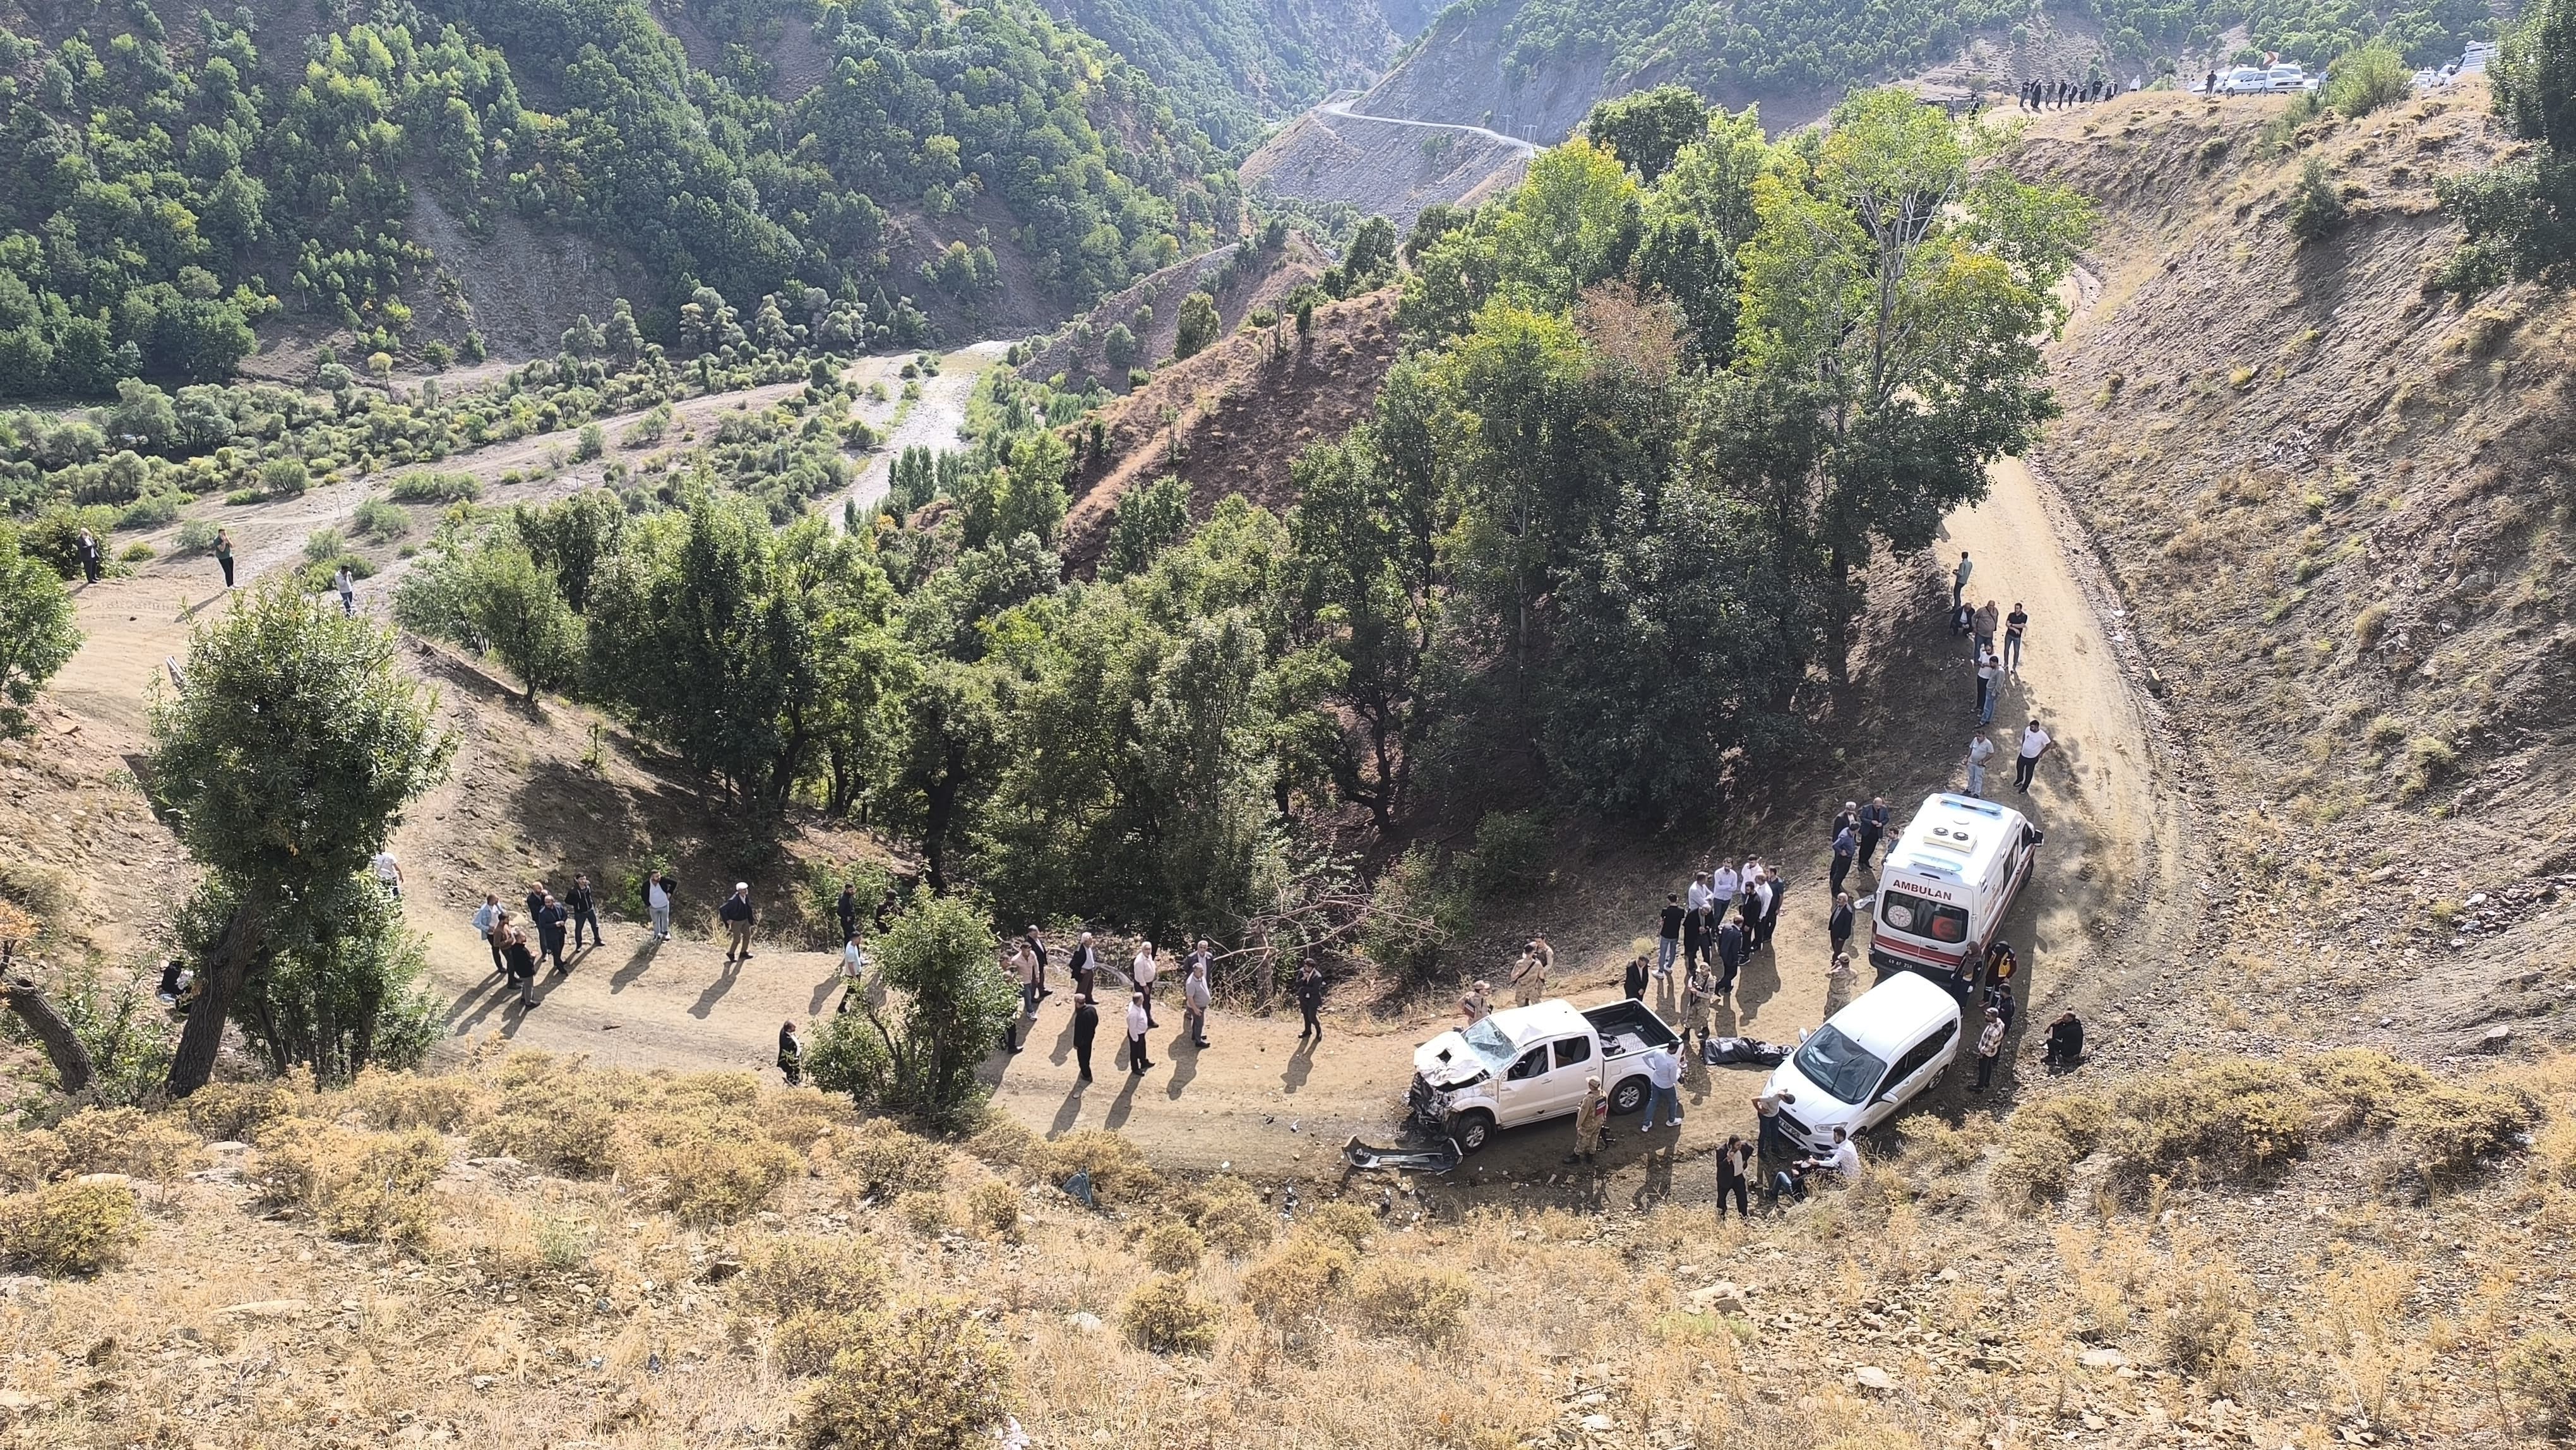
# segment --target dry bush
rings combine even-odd
[[[790,1375],[809,1376],[825,1372],[842,1352],[855,1348],[879,1326],[869,1315],[803,1308],[783,1319],[771,1341],[772,1352],[781,1369]]]
[[[2108,1157],[2111,1191],[2133,1204],[2143,1198],[2153,1180],[2212,1176],[2236,1182],[2274,1170],[2306,1152],[2316,1105],[2294,1066],[2279,1062],[2227,1059],[2183,1062],[2169,1075],[2147,1077],[2127,1086],[2116,1097],[2118,1113],[2105,1130],[2100,1146]]]
[[[1010,1184],[999,1180],[987,1180],[976,1185],[968,1194],[966,1209],[969,1223],[983,1231],[997,1236],[1016,1237],[1021,1213],[1020,1197]]]
[[[1353,1307],[1363,1327],[1372,1335],[1409,1340],[1427,1346],[1440,1346],[1454,1339],[1462,1328],[1471,1297],[1468,1277],[1454,1270],[1421,1268],[1380,1260],[1365,1265],[1356,1276],[1351,1295]]]
[[[1342,1241],[1353,1251],[1364,1250],[1368,1241],[1378,1233],[1380,1227],[1375,1215],[1357,1203],[1337,1200],[1324,1203],[1304,1213],[1303,1227],[1316,1233]]]
[[[1196,1230],[1179,1221],[1165,1220],[1148,1228],[1138,1241],[1138,1253],[1155,1269],[1168,1273],[1186,1273],[1198,1267],[1206,1249],[1206,1242]]]
[[[2547,1331],[2525,1335],[2504,1356],[2498,1368],[2504,1385],[2530,1416],[2530,1427],[2555,1440],[2576,1431],[2576,1338]]]
[[[1223,1316],[1222,1307],[1196,1294],[1189,1275],[1161,1273],[1131,1293],[1118,1311],[1119,1325],[1131,1343],[1153,1353],[1205,1354],[1214,1348]]]
[[[67,1156],[66,1171],[73,1173],[117,1173],[166,1182],[202,1165],[207,1159],[194,1134],[174,1121],[153,1117],[133,1107],[87,1109],[64,1120],[56,1128]]]
[[[299,1093],[287,1083],[275,1080],[210,1083],[185,1098],[185,1111],[191,1128],[206,1142],[254,1142],[261,1128],[273,1121],[293,1115],[301,1105]]]
[[[361,1074],[342,1099],[369,1126],[383,1131],[421,1127],[444,1133],[458,1131],[482,1103],[481,1095],[471,1082],[457,1076],[426,1076],[369,1069]]]
[[[952,1223],[947,1200],[940,1193],[928,1191],[915,1191],[902,1194],[895,1201],[893,1207],[897,1216],[913,1234],[925,1237],[934,1236],[949,1229]]]
[[[1031,1164],[1047,1144],[1024,1125],[1001,1111],[990,1111],[977,1131],[964,1144],[965,1150],[974,1157],[996,1166],[1022,1166]]]
[[[499,1280],[521,1284],[577,1269],[586,1262],[596,1233],[592,1220],[578,1213],[532,1209],[498,1193],[460,1195],[448,1204],[453,1222],[436,1236],[441,1254],[451,1258],[469,1258],[485,1273]]]
[[[141,1214],[134,1189],[123,1183],[73,1180],[49,1184],[34,1191],[0,1197],[0,1259],[49,1277],[95,1274],[123,1263],[142,1234]]]
[[[636,1153],[635,1170],[659,1184],[653,1200],[688,1224],[732,1224],[762,1207],[776,1190],[803,1169],[803,1160],[789,1148],[765,1138],[747,1135],[714,1135],[683,1138]]]
[[[811,1450],[955,1450],[988,1443],[1007,1413],[1011,1365],[1001,1346],[959,1306],[942,1304],[911,1309],[875,1329],[836,1357],[807,1401],[797,1426],[801,1442]]]
[[[1920,1115],[1908,1121],[1903,1138],[1903,1164],[1932,1175],[1958,1171],[1976,1162],[1994,1136],[1994,1122],[1988,1114],[1971,1115],[1962,1126],[1955,1128],[1935,1118]]]
[[[859,1118],[848,1100],[832,1097],[810,1087],[775,1091],[759,1099],[755,1109],[759,1130],[771,1139],[803,1152],[819,1140],[855,1125]]]
[[[807,1311],[843,1316],[863,1315],[876,1309],[884,1300],[885,1278],[876,1256],[864,1240],[783,1236],[767,1239],[734,1282],[745,1306],[785,1317]]]
[[[2073,1165],[2093,1151],[2111,1114],[2107,1102],[2078,1093],[2043,1099],[2018,1110],[2007,1125],[1998,1156],[1988,1175],[1989,1187],[2007,1203],[2018,1205],[2063,1197]]]
[[[1242,1257],[1269,1246],[1275,1235],[1275,1214],[1248,1182],[1230,1175],[1212,1179],[1181,1198],[1177,1207],[1211,1246],[1233,1257]]]
[[[526,1097],[505,1093],[503,1108],[474,1124],[469,1135],[470,1150],[478,1156],[508,1156],[555,1174],[578,1178],[603,1177],[617,1165],[616,1109],[608,1102],[566,1091],[551,1090]]]
[[[68,1148],[59,1134],[47,1129],[0,1134],[0,1188],[15,1190],[32,1189],[63,1175],[70,1160]]]
[[[1138,1203],[1160,1190],[1163,1185],[1134,1143],[1113,1133],[1082,1129],[1036,1147],[1027,1158],[1028,1166],[1047,1184],[1061,1188],[1076,1172],[1088,1172],[1094,1196],[1103,1204],[1118,1205]]]
[[[2212,1266],[2194,1272],[2167,1290],[2156,1323],[2157,1351],[2165,1364],[2184,1373],[2207,1378],[2219,1375],[2239,1364],[2254,1326],[2251,1317],[2236,1301],[2232,1275]]]
[[[353,1241],[418,1240],[430,1227],[429,1189],[448,1162],[449,1148],[440,1136],[423,1128],[401,1133],[367,1133],[316,1120],[294,1119],[274,1123],[263,1136],[260,1158],[264,1201],[306,1209],[329,1236]]]
[[[1335,1293],[1344,1286],[1354,1264],[1350,1253],[1340,1240],[1301,1230],[1241,1274],[1239,1288],[1244,1302],[1261,1320],[1283,1330],[1318,1317]]]
[[[949,1165],[948,1152],[939,1145],[903,1131],[880,1119],[865,1124],[854,1141],[838,1151],[837,1158],[855,1190],[864,1197],[891,1198],[910,1192],[935,1191],[945,1184]]]

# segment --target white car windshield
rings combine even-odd
[[[1808,1037],[1793,1058],[1799,1071],[1811,1082],[1845,1104],[1859,1104],[1866,1100],[1884,1075],[1886,1064],[1829,1023]]]
[[[1518,1049],[1496,1024],[1493,1018],[1487,1017],[1465,1028],[1461,1035],[1466,1044],[1490,1071],[1501,1072],[1513,1061]]]

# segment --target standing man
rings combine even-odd
[[[393,898],[398,901],[403,897],[403,874],[397,858],[388,846],[375,854],[371,861],[372,870],[381,887]]]
[[[1876,872],[1873,857],[1892,818],[1892,814],[1883,797],[1874,795],[1858,814],[1859,825],[1857,863],[1863,869]]]
[[[1967,747],[1967,796],[1983,799],[1986,763],[1995,751],[1994,743],[1982,731],[1973,735]]]
[[[1144,997],[1141,992],[1131,992],[1126,1021],[1131,1074],[1140,1074],[1154,1066],[1147,1057],[1147,1033],[1152,1024]]]
[[[847,940],[857,935],[857,922],[860,910],[854,884],[845,882],[835,903],[836,916],[843,938]]]
[[[1159,958],[1152,942],[1143,942],[1131,963],[1131,981],[1146,1005],[1148,1027],[1160,1027],[1152,1014],[1153,988],[1159,974]]]
[[[596,912],[595,891],[586,873],[577,873],[566,900],[571,919],[572,945],[577,951],[583,946],[585,929],[590,944],[595,946],[605,943]]]
[[[1962,550],[1958,563],[1953,572],[1953,598],[1952,611],[1954,616],[1964,602],[1964,592],[1973,571],[1973,564],[1967,551]]]
[[[1490,995],[1490,982],[1478,980],[1461,996],[1460,1009],[1465,1025],[1471,1027],[1491,1014]]]
[[[1035,958],[1035,967],[1040,987],[1041,1001],[1052,992],[1044,985],[1049,962],[1049,955],[1038,926],[1031,924],[1026,930],[1023,939]]]
[[[1757,863],[1748,863],[1745,876],[1745,894],[1740,914],[1744,927],[1748,952],[1759,952],[1765,943],[1763,923],[1772,891],[1768,870]]]
[[[1985,1009],[1985,1024],[1976,1045],[1977,1062],[1977,1077],[1971,1091],[1979,1093],[1987,1092],[2005,1035],[2005,1027],[2000,1014],[1994,1007]]]
[[[1095,1003],[1087,993],[1077,994],[1072,1023],[1072,1035],[1079,1071],[1079,1081],[1086,1083],[1093,1081],[1091,1062],[1092,1051],[1099,1020],[1099,1014]]]
[[[1544,995],[1546,980],[1544,968],[1540,964],[1535,948],[1537,943],[1532,942],[1515,962],[1510,970],[1509,979],[1514,989],[1516,1006],[1526,1007],[1538,1002]]]
[[[1978,700],[1977,707],[1981,726],[1991,724],[2000,687],[2001,666],[1998,658],[1991,651],[1979,655],[1976,666],[1977,692]]]
[[[801,1087],[801,1062],[803,1046],[793,1020],[782,1022],[778,1038],[776,1062],[783,1074],[787,1087]]]
[[[732,895],[719,907],[719,918],[724,924],[728,939],[727,963],[748,962],[752,955],[751,948],[754,920],[754,909],[749,897],[748,883],[738,882]]]
[[[334,585],[344,609],[344,616],[354,617],[354,577],[348,565],[344,562],[338,567],[334,580]]]
[[[1679,895],[1668,893],[1667,904],[1662,910],[1658,943],[1658,959],[1654,974],[1658,979],[1668,977],[1680,948],[1683,928],[1687,914],[1681,905]]]
[[[1645,1065],[1651,1092],[1647,1103],[1641,1133],[1655,1130],[1658,1106],[1669,1110],[1669,1126],[1678,1129],[1682,1124],[1682,1113],[1677,1090],[1683,1070],[1681,1041],[1677,1040],[1660,1052],[1648,1054]]]
[[[103,573],[103,553],[100,545],[90,530],[84,527],[80,533],[77,548],[78,559],[87,583],[93,585],[101,581]]]
[[[1720,998],[1730,994],[1747,954],[1746,936],[1742,925],[1732,918],[1721,921],[1716,934],[1716,951],[1720,968],[1716,989]]]
[[[1749,1173],[1756,1151],[1738,1135],[1730,1135],[1721,1148],[1717,1158],[1717,1199],[1718,1215],[1721,1220],[1725,1217],[1727,1201],[1732,1195],[1739,1218],[1749,1219]]]
[[[1595,1076],[1587,1079],[1586,1090],[1579,1106],[1575,1124],[1575,1151],[1566,1161],[1570,1163],[1591,1163],[1599,1151],[1606,1126],[1608,1100],[1602,1091],[1600,1079]]]
[[[1857,857],[1859,849],[1859,838],[1856,823],[1840,826],[1833,840],[1829,890],[1834,893],[1841,893],[1848,875]]]
[[[485,939],[490,950],[495,974],[506,974],[506,963],[502,941],[497,929],[506,916],[494,893],[487,892],[483,904],[472,917],[472,924],[478,935]]]
[[[2036,769],[2042,757],[2055,747],[2053,739],[2042,727],[2040,720],[2034,716],[2021,736],[2019,754],[2016,764],[2016,787],[2022,793],[2027,794]]]
[[[1700,1046],[1704,1048],[1710,1038],[1712,1001],[1716,992],[1711,969],[1703,964],[1687,969],[1683,1002],[1684,1014],[1681,1036],[1684,1044],[1689,1044],[1695,1032]]]
[[[1310,1035],[1318,1045],[1322,1036],[1319,1014],[1325,993],[1325,983],[1318,965],[1311,959],[1301,965],[1294,992],[1304,1021],[1299,1040],[1304,1043]]]
[[[1786,884],[1784,875],[1765,866],[1763,886],[1766,892],[1760,929],[1760,939],[1763,946],[1769,947],[1775,939],[1777,920],[1785,900]]]
[[[1212,992],[1208,979],[1207,960],[1203,954],[1193,953],[1189,959],[1188,975],[1184,982],[1185,1026],[1193,1048],[1203,1050],[1209,1046],[1206,1031],[1207,1018],[1212,999]]]
[[[1091,932],[1085,931],[1080,934],[1077,947],[1069,960],[1069,967],[1079,992],[1096,1000],[1096,980],[1098,969],[1098,955]]]
[[[2007,675],[2016,675],[2022,654],[2024,636],[2028,623],[2028,615],[2022,603],[2017,600],[2005,620],[2004,642],[2002,658]]]
[[[557,975],[569,971],[564,959],[565,933],[569,914],[550,892],[541,896],[539,908],[531,915],[538,929],[542,954],[551,958]]]
[[[1639,952],[1629,962],[1623,975],[1623,993],[1629,1000],[1640,1000],[1644,997],[1649,977],[1648,958],[1647,953]]]
[[[1686,908],[1683,920],[1683,941],[1682,968],[1686,976],[1699,968],[1709,949],[1706,907],[1702,905]]]
[[[1021,987],[1022,1009],[1021,1023],[1015,1023],[1010,1040],[1010,1051],[1019,1052],[1025,1047],[1024,1033],[1034,1028],[1039,1004],[1039,990],[1033,954],[1024,940],[1014,945],[1011,961],[1012,975]]]
[[[1757,1143],[1760,1153],[1766,1156],[1775,1151],[1786,1157],[1793,1151],[1779,1117],[1782,1107],[1796,1103],[1795,1095],[1784,1091],[1759,1095],[1751,1100],[1757,1115]]]
[[[235,561],[233,547],[226,530],[219,529],[213,548],[214,557],[218,563],[224,579],[224,588],[228,591],[234,587],[235,571]]]
[[[1829,921],[1830,952],[1834,955],[1841,956],[1853,932],[1855,923],[1855,907],[1849,892],[1837,891]]]
[[[657,941],[668,942],[671,938],[671,917],[675,887],[668,873],[656,870],[647,880],[644,893],[652,935]]]
[[[531,1009],[540,1002],[533,996],[533,984],[538,974],[537,960],[528,947],[523,932],[509,925],[505,912],[500,925],[494,929],[505,957],[507,978],[518,983],[520,990],[519,1004],[523,1010]]]

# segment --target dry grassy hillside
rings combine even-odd
[[[2037,456],[2090,533],[2130,609],[2139,644],[2165,681],[2171,715],[2230,805],[2213,898],[2237,911],[2239,942],[2277,956],[2275,986],[2311,985],[2354,1029],[2453,1053],[2482,1043],[2493,1026],[2550,1014],[2569,985],[2557,900],[2576,864],[2576,834],[2557,805],[2569,786],[2568,569],[2571,307],[2565,295],[2522,286],[2459,303],[2426,284],[2459,235],[2434,206],[2433,180],[2494,158],[2501,146],[2480,85],[2352,122],[2312,121],[2290,153],[2266,135],[2281,102],[2213,103],[2156,94],[2040,122],[2019,149],[2024,163],[2085,189],[2103,206],[2098,295],[2056,354],[2056,384],[2068,412]],[[2348,202],[2349,221],[2329,237],[2301,244],[2285,215],[2303,156],[2320,157]]]
[[[1045,1144],[1007,1123],[947,1145],[745,1077],[609,1071],[535,1053],[492,1054],[441,1078],[374,1077],[347,1091],[222,1083],[173,1112],[91,1111],[0,1140],[0,1250],[23,1275],[0,1282],[0,1445],[940,1446],[994,1443],[933,1428],[1008,1414],[1036,1446],[1282,1444],[1340,1447],[2122,1445],[2508,1444],[2541,1436],[2576,1408],[2555,1310],[2566,1274],[2569,1072],[2551,1065],[2437,1104],[2505,1124],[2548,1106],[2547,1151],[2413,1209],[2372,1198],[2374,1170],[2435,1150],[2416,1078],[2360,1055],[2271,1070],[2222,1065],[2107,1129],[2063,1208],[2049,1203],[2048,1133],[1931,1127],[1854,1189],[1753,1225],[1716,1219],[1665,1160],[1632,1196],[1576,1179],[1477,1206],[1436,1181],[1304,1185],[1165,1181],[1116,1137],[1079,1133]],[[2271,1198],[2184,1198],[2141,1171],[2178,1169],[2186,1153],[2261,1171]],[[1101,1189],[1097,1213],[1055,1190],[1078,1167]]]
[[[1018,370],[1025,377],[1044,381],[1062,375],[1071,387],[1091,378],[1116,391],[1127,387],[1126,373],[1107,362],[1103,344],[1112,326],[1127,325],[1136,342],[1137,367],[1150,367],[1172,355],[1176,344],[1182,303],[1192,292],[1206,290],[1215,298],[1222,327],[1231,332],[1256,307],[1276,308],[1285,294],[1319,278],[1330,263],[1304,234],[1292,232],[1278,253],[1255,253],[1250,265],[1236,265],[1237,247],[1222,247],[1159,270],[1099,303],[1091,312],[1039,342]]]
[[[1142,389],[1102,410],[1106,452],[1086,457],[1068,485],[1076,497],[1065,526],[1063,555],[1075,568],[1088,568],[1104,549],[1119,498],[1130,485],[1173,473],[1191,485],[1193,516],[1203,517],[1222,496],[1239,495],[1276,510],[1293,501],[1290,467],[1308,445],[1338,437],[1366,415],[1397,353],[1393,289],[1316,308],[1311,335],[1301,343],[1291,325],[1238,331],[1197,356],[1158,371]]]

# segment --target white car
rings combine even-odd
[[[1678,1041],[1677,1035],[1644,1002],[1624,998],[1586,1010],[1561,999],[1496,1011],[1469,1027],[1444,1032],[1415,1051],[1416,1073],[1406,1099],[1417,1121],[1454,1140],[1464,1155],[1481,1151],[1496,1130],[1572,1115],[1579,1109],[1589,1077],[1602,1079],[1613,1116],[1634,1113],[1648,1102],[1646,1058]]]
[[[1781,1126],[1795,1144],[1818,1153],[1831,1151],[1836,1127],[1855,1137],[1886,1121],[1939,1080],[1959,1054],[1962,1020],[1961,1004],[1951,993],[1920,974],[1900,971],[1835,1013],[1822,1027],[1803,1035],[1799,1050],[1772,1072],[1767,1092],[1792,1094],[1796,1102],[1781,1107]]]
[[[2273,66],[2265,73],[2267,89],[2274,93],[2297,93],[2310,88],[2312,84],[2300,65],[2284,62]]]
[[[2269,73],[2261,67],[2239,66],[2229,71],[2220,77],[2218,90],[2225,94],[2261,94],[2271,90]]]

